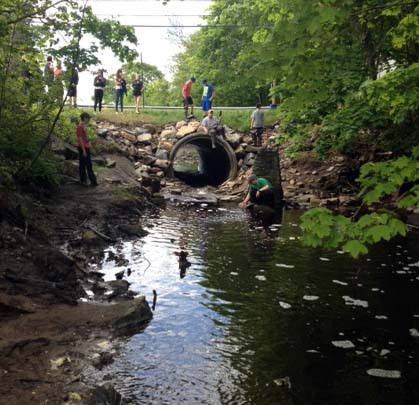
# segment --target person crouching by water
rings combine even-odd
[[[76,132],[79,156],[79,169],[80,181],[82,185],[87,186],[87,175],[89,178],[91,186],[98,186],[97,182],[92,166],[90,150],[91,145],[88,139],[86,130],[85,125],[87,125],[90,119],[90,115],[84,111],[80,116],[80,122],[77,126]]]
[[[208,111],[208,115],[202,121],[201,125],[205,133],[211,137],[212,149],[216,148],[215,141],[215,137],[218,136],[225,137],[225,130],[221,123],[221,116],[222,112],[220,110],[220,119],[218,120],[214,116],[214,112],[212,109]]]
[[[242,208],[246,208],[254,204],[261,205],[267,205],[274,209],[275,203],[275,198],[271,183],[267,180],[263,178],[259,178],[255,175],[249,175],[248,180],[249,186],[247,194],[245,198],[240,205]]]

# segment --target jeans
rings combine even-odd
[[[115,108],[117,112],[118,110],[118,104],[119,102],[121,113],[123,110],[123,99],[124,93],[123,89],[115,89]]]
[[[257,146],[262,146],[262,138],[263,128],[259,128],[253,128],[253,130],[251,133],[254,145]]]
[[[265,205],[269,206],[273,208],[275,205],[275,196],[272,190],[270,189],[260,192],[258,199],[256,196],[257,191],[255,190],[251,190],[250,193],[250,201],[256,204],[261,205]]]
[[[79,147],[78,146],[79,158],[79,171],[80,179],[81,183],[86,183],[87,177],[88,176],[90,181],[92,185],[96,185],[97,183],[96,177],[93,171],[92,166],[91,157],[89,148],[85,148],[86,154],[86,156],[83,155],[83,150]]]
[[[102,103],[104,91],[101,89],[95,89],[94,92],[94,110],[95,112],[98,106],[99,108],[99,112],[101,111],[102,107]]]

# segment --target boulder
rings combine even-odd
[[[175,130],[179,130],[182,127],[188,124],[187,121],[183,120],[178,122],[177,121],[175,128],[177,129]]]
[[[144,133],[146,134],[138,135],[137,137],[137,141],[141,143],[149,145],[152,142],[153,138],[152,134],[148,133]]]
[[[100,166],[106,166],[107,162],[106,159],[101,156],[97,156],[91,159],[93,163],[94,163]]]
[[[135,135],[133,135],[124,131],[120,131],[120,136],[128,141],[133,143],[137,142],[137,136]]]
[[[94,232],[90,230],[86,230],[82,235],[83,242],[91,245],[100,244],[102,241],[102,239]]]
[[[63,166],[62,170],[63,174],[68,176],[78,178],[79,176],[79,165],[77,161],[73,161],[67,160],[63,162]]]
[[[170,142],[166,141],[161,141],[158,146],[159,149],[163,149],[169,152],[172,150],[173,146],[174,145]]]
[[[106,167],[109,168],[114,168],[116,166],[116,162],[113,160],[107,159],[106,162]]]
[[[254,162],[256,156],[257,155],[253,153],[249,153],[245,156],[244,160],[243,165],[248,166],[252,166]]]
[[[108,128],[98,128],[96,131],[96,132],[99,137],[106,138],[107,134],[108,134],[109,130]]]
[[[168,160],[158,159],[154,162],[154,166],[155,166],[166,171],[169,166],[169,162]]]
[[[157,159],[168,160],[169,158],[169,154],[167,150],[163,149],[158,149],[155,155]]]
[[[143,127],[146,132],[151,134],[155,134],[157,131],[155,126],[151,124],[144,124]]]
[[[229,144],[235,149],[235,148],[239,147],[242,141],[242,136],[239,134],[232,132],[234,133],[230,133],[226,134],[226,139]]]
[[[136,127],[134,130],[135,134],[138,135],[142,135],[146,133],[147,133],[146,129],[141,127]]]
[[[176,131],[173,127],[172,129],[166,129],[162,131],[160,135],[161,139],[167,140],[168,139],[172,139],[176,137]]]
[[[241,159],[245,157],[246,153],[242,145],[239,145],[235,150],[236,157],[239,159]]]
[[[78,159],[78,149],[70,144],[64,143],[64,152],[63,154],[66,160],[74,160]]]
[[[257,153],[261,151],[261,147],[257,147],[250,145],[246,145],[245,149],[247,151],[245,152],[252,153]]]
[[[200,124],[197,122],[192,122],[187,125],[182,127],[177,131],[176,136],[178,139],[195,132],[198,128]]]

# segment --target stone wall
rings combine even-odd
[[[253,172],[256,176],[265,178],[272,183],[276,198],[276,202],[282,202],[283,196],[283,192],[281,182],[281,176],[279,156],[277,148],[268,148],[266,149],[262,149],[256,154],[253,166]]]

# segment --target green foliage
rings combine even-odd
[[[58,111],[58,103],[60,90],[56,83],[48,83],[43,74],[44,62],[46,53],[53,55],[56,62],[61,61],[67,68],[66,82],[75,64],[81,71],[90,65],[99,63],[96,54],[98,47],[95,43],[84,46],[80,44],[80,36],[91,33],[103,48],[111,48],[121,59],[130,60],[136,56],[136,50],[129,47],[137,43],[132,27],[127,27],[113,21],[99,21],[93,14],[90,8],[82,9],[75,0],[66,0],[54,2],[50,0],[28,1],[20,0],[2,0],[0,19],[0,128],[0,182],[12,188],[16,183],[46,187],[56,186],[60,179],[60,165],[48,150],[48,135]],[[66,140],[74,143],[75,126],[70,121],[68,115],[63,115],[55,129],[55,134],[60,135]],[[49,85],[46,92],[45,84]]]
[[[407,226],[393,215],[387,212],[377,212],[362,216],[358,221],[354,222],[344,216],[336,215],[331,211],[325,208],[318,208],[307,211],[302,217],[301,222],[301,228],[304,232],[302,240],[307,246],[316,247],[340,248],[355,258],[368,252],[367,246],[383,240],[387,241],[398,235],[405,236],[407,231]]]
[[[383,240],[388,240],[398,235],[405,236],[408,227],[391,211],[380,209],[374,213],[361,216],[359,220],[355,222],[341,215],[336,215],[326,208],[311,209],[302,216],[301,227],[303,231],[303,242],[312,247],[324,246],[332,248],[340,247],[355,258],[368,252],[367,246]],[[374,163],[368,163],[362,166],[358,181],[361,187],[360,195],[364,204],[369,206],[375,204],[380,203],[389,196],[397,197],[396,207],[400,209],[409,208],[419,208],[419,147],[415,147],[410,157],[405,156],[384,162]]]

